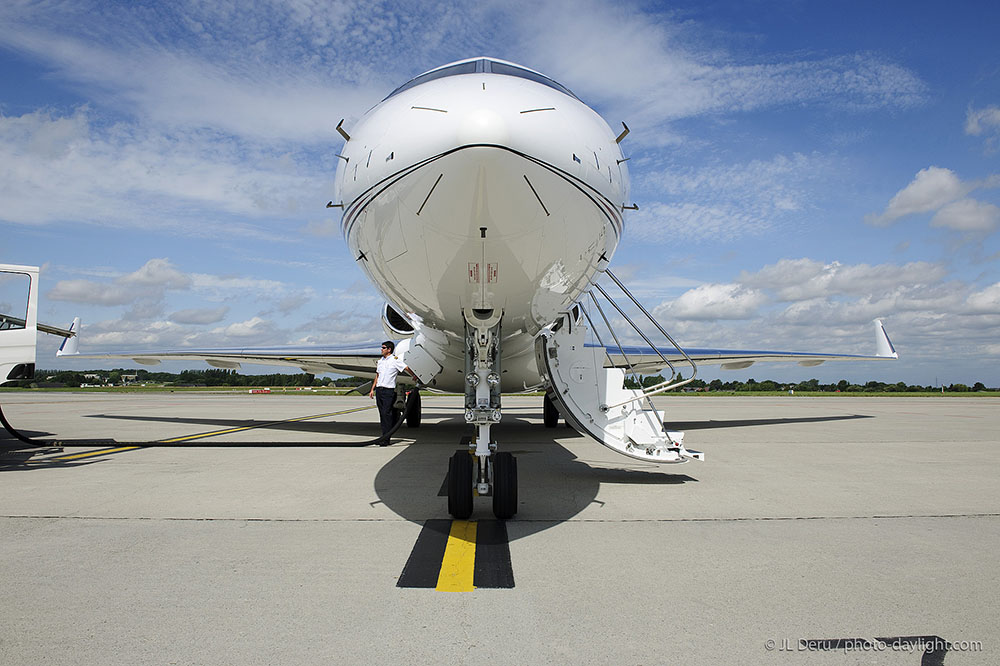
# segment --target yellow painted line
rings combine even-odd
[[[474,573],[477,525],[476,521],[466,521],[456,520],[452,523],[436,587],[436,591],[457,592],[468,592],[474,590]]]
[[[137,446],[130,446],[128,447],[124,447],[109,449],[105,449],[77,454],[57,457],[46,459],[49,460],[59,460],[59,461],[76,459],[89,457],[138,449],[143,447]]]
[[[374,406],[368,406],[343,411],[296,418],[260,424],[186,436],[171,439],[159,440],[158,443],[175,443],[243,431],[287,423],[299,422],[333,416],[342,415],[365,410],[374,409]]]
[[[156,444],[176,443],[225,434],[287,423],[297,422],[347,414],[365,410],[374,409],[373,405],[343,411],[296,418],[280,421],[274,421],[256,425],[217,431],[164,440],[155,440]],[[145,448],[140,445],[98,450],[63,456],[58,456],[45,459],[60,461],[79,459]]]

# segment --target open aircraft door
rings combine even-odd
[[[38,281],[39,267],[0,264],[0,384],[14,380],[33,378],[35,364],[37,333]]]

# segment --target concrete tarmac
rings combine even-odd
[[[16,428],[41,439],[183,440],[168,446],[91,445],[29,451],[0,433],[0,664],[780,664],[1000,664],[1000,474],[1000,400],[992,398],[716,397],[673,396],[659,399],[672,428],[686,430],[688,447],[705,451],[707,462],[662,467],[625,458],[565,427],[543,428],[540,397],[505,397],[499,444],[519,457],[519,515],[506,523],[514,587],[458,593],[396,587],[427,521],[449,518],[442,488],[449,458],[465,431],[460,397],[424,396],[422,427],[401,430],[390,448],[316,446],[364,441],[377,434],[377,414],[366,397],[320,397],[311,395],[0,393],[4,413]],[[492,520],[489,498],[478,498],[473,519]]]

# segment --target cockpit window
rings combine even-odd
[[[513,76],[530,80],[545,85],[577,99],[571,91],[555,81],[535,72],[516,66],[488,59],[479,59],[460,63],[428,72],[414,78],[397,88],[384,99],[388,99],[399,93],[432,80],[461,74],[490,73]]]
[[[495,61],[490,61],[491,69],[492,73],[520,77],[548,86],[572,97],[577,98],[571,91],[560,84],[549,78],[532,71],[518,67]]]
[[[477,72],[478,61],[470,61],[438,69],[418,76],[397,88],[385,98],[387,99],[399,93],[416,86],[429,81],[450,76],[464,74],[473,74]]]

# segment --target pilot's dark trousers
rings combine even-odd
[[[390,431],[395,423],[395,418],[396,414],[393,408],[395,400],[395,388],[375,387],[375,398],[380,416],[381,431],[383,436]]]

